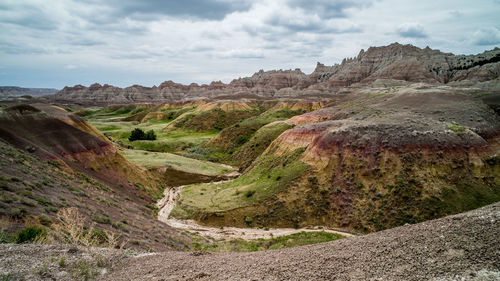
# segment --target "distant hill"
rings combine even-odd
[[[0,86],[0,97],[16,97],[25,95],[36,96],[41,96],[45,95],[54,94],[58,92],[59,91],[58,89],[46,88],[25,88],[14,86]]]

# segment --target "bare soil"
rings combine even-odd
[[[111,280],[500,280],[500,265],[498,261],[500,250],[500,202],[485,207],[465,213],[412,225],[408,225],[363,236],[354,237],[321,244],[271,251],[244,253],[165,252],[143,256],[126,258],[114,267],[106,279]]]

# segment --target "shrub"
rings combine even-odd
[[[129,141],[142,140],[146,139],[145,138],[145,134],[144,131],[138,128],[135,128],[131,133],[130,138],[129,136]]]
[[[136,128],[131,132],[130,138],[129,136],[129,141],[142,140],[156,140],[156,135],[153,130],[150,130],[145,133],[142,129]]]
[[[79,213],[78,209],[74,208],[62,208],[57,214],[58,222],[55,224],[53,224],[54,232],[51,233],[55,236],[56,240],[63,241],[69,244],[77,245],[92,246],[97,244],[94,237],[93,232],[93,227],[92,223],[88,230],[85,230],[87,223],[84,216]]]
[[[103,216],[95,215],[93,217],[92,215],[92,220],[98,223],[103,224],[111,224],[111,220],[108,218]]]
[[[107,234],[104,230],[100,229],[93,229],[91,233],[91,235],[94,240],[98,244],[103,244],[107,242],[108,238]]]
[[[246,192],[245,195],[248,199],[249,198],[251,197],[255,194],[255,190],[250,190]]]
[[[18,243],[32,242],[36,240],[38,238],[45,236],[46,234],[45,230],[39,227],[35,226],[29,226],[31,227],[27,227],[20,231],[16,233],[15,241]]]
[[[247,216],[244,218],[245,223],[249,226],[252,226],[253,222],[253,219],[251,217]]]
[[[153,130],[150,130],[146,132],[145,136],[145,140],[156,140],[157,136],[156,138],[156,135]]]
[[[66,265],[66,257],[64,256],[62,256],[59,261],[58,263],[60,267],[65,267]]]
[[[39,216],[39,220],[42,225],[49,226],[52,222],[51,220],[47,215],[43,214]]]

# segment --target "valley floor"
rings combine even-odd
[[[347,232],[324,228],[323,227],[305,228],[250,228],[224,227],[220,228],[201,225],[194,220],[184,219],[178,219],[170,217],[171,212],[175,206],[181,190],[182,190],[183,186],[167,188],[164,192],[164,197],[157,202],[157,207],[159,208],[158,217],[159,220],[176,229],[179,230],[194,232],[202,236],[217,239],[246,239],[270,239],[274,237],[284,236],[304,232],[324,232],[336,234],[346,237],[351,237],[355,235]],[[225,182],[225,181],[212,183],[215,184]]]

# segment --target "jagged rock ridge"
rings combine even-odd
[[[108,102],[137,102],[190,100],[220,98],[292,98],[304,96],[333,95],[343,88],[361,86],[381,80],[408,82],[423,82],[433,84],[451,84],[466,81],[473,84],[488,81],[498,81],[500,74],[500,49],[498,48],[475,55],[454,55],[427,47],[423,49],[410,45],[402,45],[397,42],[387,46],[379,47],[371,47],[365,51],[361,50],[355,58],[344,59],[341,64],[328,66],[318,63],[316,68],[309,76],[299,69],[287,70],[260,71],[249,77],[235,79],[228,84],[218,81],[213,82],[208,85],[199,85],[195,83],[184,85],[170,81],[163,82],[159,86],[147,87],[136,85],[125,88],[120,88],[109,85],[94,84],[89,87],[78,85],[71,87],[66,87],[50,98],[58,100]]]

